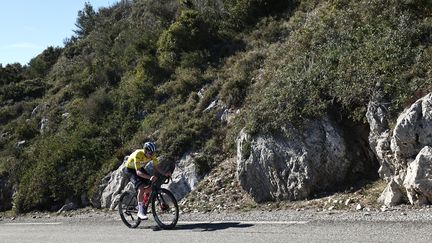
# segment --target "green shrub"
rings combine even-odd
[[[43,52],[34,58],[30,60],[28,67],[26,71],[27,75],[31,77],[32,78],[40,77],[41,78],[46,76],[50,70],[52,66],[56,63],[61,53],[62,49],[59,47],[55,47],[49,46],[51,47],[46,48]]]
[[[28,120],[26,121],[22,121],[17,124],[15,129],[15,133],[16,133],[19,139],[25,139],[25,140],[34,138],[37,134],[39,134],[38,126],[38,122],[35,120]]]
[[[10,106],[1,107],[0,110],[0,124],[4,124],[12,120],[13,119],[18,117],[23,113],[24,109],[23,105],[20,101],[20,103],[15,103],[14,105]]]
[[[196,166],[197,171],[198,175],[203,176],[210,172],[213,167],[219,162],[221,162],[224,158],[225,160],[222,142],[219,137],[215,135],[211,138],[206,141],[205,141],[204,145],[201,149],[202,155],[198,157],[194,158],[194,163]]]
[[[226,77],[223,84],[221,92],[221,97],[225,102],[228,106],[232,106],[237,107],[241,106],[246,96],[249,87],[252,82],[253,84],[252,78],[257,75],[256,71],[261,65],[263,61],[263,55],[256,52],[251,51],[244,54],[236,56],[235,60],[226,64],[228,68],[226,71]]]
[[[226,12],[226,21],[229,27],[234,29],[239,30],[256,23],[260,17],[267,16],[271,14],[283,12],[290,8],[294,8],[297,2],[298,1],[276,0],[224,0],[223,2],[225,6]]]
[[[75,121],[71,121],[70,126],[60,132],[36,142],[31,150],[27,150],[23,158],[20,166],[24,166],[26,170],[18,170],[20,180],[20,184],[15,202],[17,206],[18,211],[23,212],[35,209],[50,209],[50,205],[61,204],[68,198],[79,198],[82,193],[87,192],[95,183],[97,173],[105,162],[114,154],[113,146],[119,146],[114,142],[110,130],[106,131],[101,129],[95,124],[83,121],[79,122]]]
[[[174,80],[168,82],[159,87],[157,91],[160,95],[176,97],[177,95],[181,97],[186,97],[193,91],[198,91],[203,83],[203,79],[202,79],[200,70],[193,68],[177,68],[175,73],[173,76]]]
[[[167,69],[173,69],[180,62],[182,54],[204,49],[214,42],[212,37],[211,26],[207,23],[205,19],[199,12],[191,10],[184,10],[173,24],[165,31],[161,35],[158,41],[157,46],[158,59],[161,66]]]
[[[100,121],[104,119],[105,118],[105,114],[110,112],[113,108],[113,102],[111,98],[109,92],[108,94],[106,90],[102,89],[97,91],[90,95],[90,97],[86,100],[85,104],[82,108],[82,111],[84,115],[92,121]]]
[[[31,98],[37,98],[42,97],[45,93],[47,86],[42,79],[38,78],[35,79],[27,80],[16,83],[11,83],[8,85],[0,86],[0,101],[6,101],[8,100],[19,101]]]
[[[389,108],[391,112],[402,109],[401,105],[413,93],[421,87],[430,86],[430,79],[422,67],[431,63],[422,58],[427,54],[422,46],[418,46],[418,38],[424,34],[417,23],[416,15],[399,3],[384,3],[380,1],[364,2],[333,1],[321,4],[319,10],[309,16],[298,13],[289,24],[296,28],[285,43],[269,50],[272,56],[265,61],[263,75],[265,79],[256,86],[250,97],[249,124],[258,129],[266,129],[277,128],[289,121],[300,124],[306,118],[321,116],[332,107],[340,107],[340,111],[354,120],[363,122],[367,104],[376,91],[377,84],[381,85],[384,98],[394,101]]]
[[[0,85],[5,85],[13,83],[19,82],[25,79],[25,74],[24,76],[25,68],[20,63],[8,64],[7,64],[4,68],[0,62]]]

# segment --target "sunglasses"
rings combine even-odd
[[[149,155],[152,155],[154,153],[151,151],[145,150],[145,153]]]

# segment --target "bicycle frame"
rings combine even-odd
[[[148,209],[151,205],[152,214],[155,220],[160,227],[164,229],[170,229],[174,228],[178,220],[179,212],[178,204],[176,199],[172,193],[167,189],[161,188],[161,184],[168,183],[169,177],[163,181],[159,180],[151,185],[151,192],[147,201],[144,206],[145,213],[148,213]],[[140,224],[141,220],[135,216],[137,212],[137,207],[136,203],[134,207],[130,212],[129,207],[134,197],[137,203],[136,192],[134,196],[127,192],[123,192],[120,198],[119,207],[119,211],[122,221],[130,228],[136,228]],[[125,201],[123,200],[129,197],[129,201]]]

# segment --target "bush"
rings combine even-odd
[[[0,62],[0,85],[5,85],[22,81],[24,79],[25,79],[24,73],[25,69],[21,64],[17,63],[11,64],[7,64],[4,68]]]
[[[15,129],[15,133],[16,133],[19,139],[24,139],[26,140],[34,138],[37,134],[39,134],[38,126],[38,122],[34,120],[28,120],[26,121],[22,121],[17,124]]]
[[[290,8],[294,8],[297,2],[298,1],[276,0],[223,0],[226,10],[226,20],[228,27],[232,28],[236,30],[240,30],[248,26],[252,25],[256,23],[260,17],[271,15],[271,14],[283,12]]]
[[[52,66],[56,63],[62,51],[62,49],[58,47],[55,48],[51,46],[47,48],[43,51],[43,52],[34,58],[30,60],[28,67],[26,71],[27,75],[31,78],[38,78],[36,77],[42,78],[46,76],[50,70]]]
[[[113,102],[111,98],[109,92],[108,94],[106,90],[102,89],[97,91],[90,95],[82,109],[83,114],[92,121],[101,121],[105,118],[105,114],[110,112],[113,108]]]
[[[10,106],[1,107],[0,110],[0,124],[4,124],[10,121],[15,118],[19,117],[23,112],[24,108],[22,103],[15,103],[14,105]]]
[[[357,121],[363,122],[368,101],[376,92],[377,83],[382,87],[382,96],[391,101],[390,111],[400,110],[405,99],[421,87],[430,86],[430,79],[422,67],[430,65],[430,61],[420,58],[428,54],[422,46],[418,46],[418,38],[423,35],[414,14],[398,3],[387,4],[379,1],[365,2],[348,2],[336,1],[324,3],[314,15],[298,15],[293,17],[290,23],[294,30],[286,42],[269,50],[272,56],[265,61],[263,75],[265,79],[256,86],[250,100],[249,115],[249,124],[258,129],[267,129],[278,128],[283,124],[290,121],[299,124],[306,118],[318,117],[333,107],[341,107],[339,111]]]
[[[200,70],[193,68],[178,68],[175,73],[174,80],[168,82],[162,85],[157,91],[160,95],[174,97],[179,96],[183,98],[187,97],[192,91],[196,91],[200,88],[203,83],[203,79],[202,79]]]
[[[22,81],[18,83],[11,83],[8,85],[0,86],[0,101],[6,101],[8,100],[19,101],[30,98],[37,98],[42,97],[45,93],[47,86],[40,77],[35,79]]]
[[[228,106],[232,106],[237,107],[241,106],[245,98],[248,91],[248,87],[253,83],[252,78],[258,74],[256,72],[263,62],[263,55],[257,52],[251,51],[239,55],[232,61],[225,64],[228,67],[226,71],[226,77],[223,84],[221,92],[221,97],[225,102]]]
[[[158,41],[157,46],[158,59],[161,66],[171,70],[175,68],[181,60],[181,56],[186,53],[204,49],[210,46],[214,41],[212,37],[212,31],[210,26],[199,12],[191,10],[183,10],[177,20],[165,31],[161,35]]]
[[[111,131],[106,131],[100,128],[95,124],[83,121],[79,122],[75,121],[71,121],[70,126],[58,133],[35,142],[32,150],[27,150],[19,164],[27,169],[17,171],[20,183],[15,203],[19,212],[24,212],[35,209],[51,209],[51,206],[58,204],[63,204],[67,198],[79,198],[83,192],[87,192],[95,183],[97,173],[105,162],[115,153],[113,146],[118,146],[112,139]]]

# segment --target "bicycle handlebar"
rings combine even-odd
[[[166,177],[163,184],[168,184],[171,179],[172,182],[172,177],[170,176],[168,177]]]
[[[160,185],[164,184],[168,184],[171,179],[172,182],[172,177],[170,176],[166,177],[164,176],[160,176],[155,182],[151,182],[151,185],[154,186],[158,184]],[[161,180],[158,179],[161,177],[165,177],[165,178],[162,182],[162,183],[159,184],[160,181],[161,183]]]

